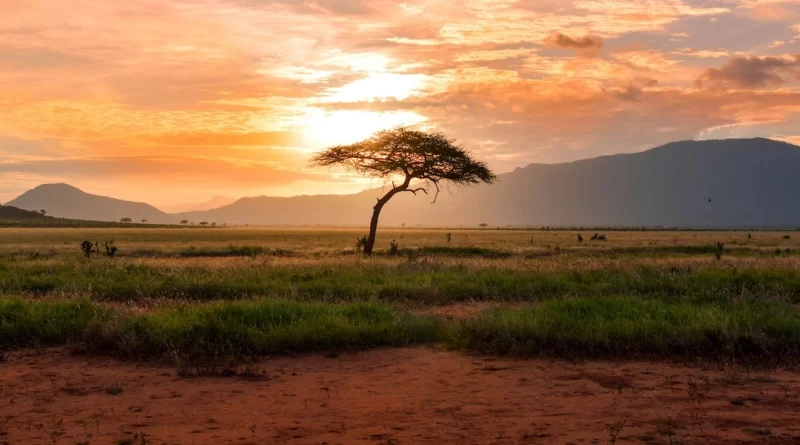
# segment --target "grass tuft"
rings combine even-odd
[[[795,361],[798,356],[800,340],[800,311],[789,305],[773,303],[708,304],[672,303],[634,298],[613,297],[547,302],[537,307],[517,309],[503,308],[493,309],[461,322],[450,330],[450,342],[457,346],[485,353],[518,356],[549,356],[586,358],[648,356],[686,356],[716,359]]]

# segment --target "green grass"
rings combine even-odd
[[[313,304],[283,301],[223,302],[174,308],[139,314],[118,310],[105,309],[85,300],[53,301],[28,301],[20,299],[0,300],[0,347],[9,348],[32,346],[78,345],[87,352],[108,354],[125,358],[153,358],[170,354],[198,358],[225,356],[244,357],[293,352],[325,351],[331,349],[365,349],[383,346],[403,346],[432,341],[439,333],[438,322],[433,319],[395,311],[376,303],[357,303],[345,305]]]
[[[537,307],[518,309],[500,308],[488,311],[450,328],[449,340],[459,347],[485,353],[518,356],[547,356],[588,358],[603,357],[633,358],[639,356],[680,356],[749,361],[766,360],[796,362],[800,351],[800,311],[790,305],[771,303],[707,304],[672,303],[634,298],[613,297],[597,299],[580,299],[548,302]]]
[[[35,302],[18,299],[0,299],[0,348],[51,346],[61,345],[82,341],[88,326],[93,323],[108,319],[108,312],[87,301],[70,301]]]
[[[137,313],[102,308],[88,301],[52,301],[0,300],[0,347],[52,346],[69,344],[91,353],[138,359],[176,357],[184,361],[201,362],[226,357],[248,359],[283,353],[341,350],[361,350],[380,347],[443,343],[455,348],[499,355],[586,358],[684,357],[759,363],[796,363],[800,353],[800,311],[790,305],[776,303],[696,304],[644,300],[628,297],[555,301],[524,308],[495,308],[464,320],[445,323],[434,318],[393,310],[379,303],[356,303],[341,305],[279,301],[239,302],[219,302]]]
[[[268,264],[258,261],[239,263],[234,267],[133,262],[120,259],[97,258],[90,260],[77,258],[72,261],[34,261],[0,262],[0,292],[7,295],[58,296],[85,296],[102,301],[136,301],[144,299],[229,300],[263,297],[302,300],[335,301],[361,301],[377,299],[388,302],[410,302],[418,304],[441,304],[469,300],[534,302],[575,296],[594,297],[617,295],[638,295],[643,298],[688,299],[695,301],[726,301],[736,299],[776,299],[795,303],[800,302],[800,271],[792,269],[658,267],[650,266],[579,270],[532,270],[520,265],[513,267],[471,267],[461,264],[449,264],[367,261],[315,263]]]

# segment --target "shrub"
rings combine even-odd
[[[88,258],[90,258],[93,252],[94,254],[95,250],[95,244],[93,244],[89,241],[85,241],[81,243],[81,249],[84,255]]]

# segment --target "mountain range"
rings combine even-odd
[[[381,225],[476,226],[481,223],[497,226],[526,226],[717,227],[724,228],[747,227],[800,228],[800,147],[783,142],[757,138],[676,142],[639,153],[613,155],[560,164],[532,164],[498,176],[496,184],[443,190],[434,204],[429,196],[404,193],[394,197],[381,214]],[[145,219],[152,223],[176,223],[182,220],[255,225],[367,225],[375,199],[385,193],[377,188],[350,195],[321,195],[288,197],[248,197],[214,209],[168,214],[149,205],[88,194],[65,184],[39,186],[7,204],[27,210],[46,209],[51,216],[109,221],[129,217],[136,221]]]

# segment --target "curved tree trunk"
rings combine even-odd
[[[403,184],[395,187],[391,190],[383,197],[379,199],[374,207],[370,225],[370,231],[365,244],[363,253],[370,256],[373,252],[380,213],[385,204],[396,194],[408,190],[411,179],[408,175],[403,183]]]
[[[383,206],[379,200],[379,203],[374,206],[373,210],[373,214],[371,219],[369,235],[368,234],[367,240],[364,246],[364,255],[370,255],[373,253],[373,249],[375,242],[376,238],[376,234],[379,218],[379,216]]]

